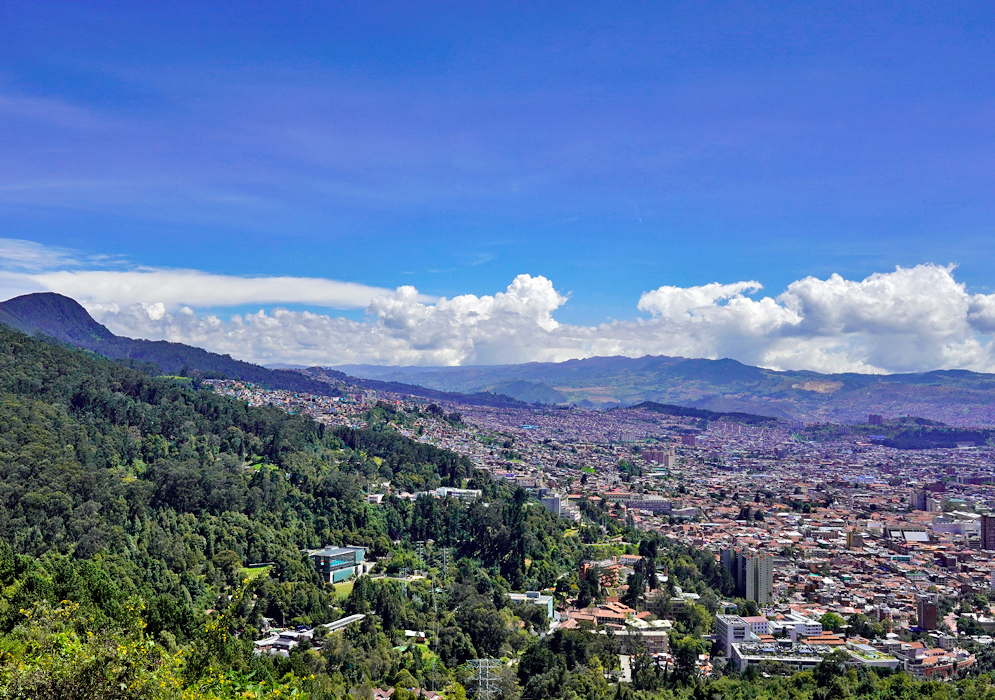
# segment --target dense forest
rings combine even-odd
[[[379,612],[376,632],[363,630],[363,644],[388,645],[399,624],[428,627],[424,614],[411,606],[412,590],[397,603],[398,616],[383,614],[395,587],[371,580],[372,593],[360,584],[349,601],[338,601],[334,588],[323,584],[302,550],[335,543],[362,546],[389,562],[413,551],[415,538],[452,548],[454,594],[481,598],[469,611],[509,629],[510,613],[499,592],[515,587],[549,585],[572,558],[560,525],[522,493],[504,492],[474,473],[467,459],[382,430],[328,430],[308,418],[269,408],[255,408],[168,378],[152,376],[78,350],[41,342],[0,326],[0,586],[0,633],[4,634],[5,661],[22,663],[36,636],[127,635],[140,628],[142,639],[164,652],[199,651],[202,666],[224,661],[228,671],[280,679],[289,671],[251,653],[249,643],[265,617],[297,624],[321,623],[371,603]],[[424,490],[441,485],[482,486],[491,500],[467,504],[454,500],[421,499],[413,503],[393,498],[375,508],[365,503],[368,484],[392,481],[399,489]],[[464,657],[503,649],[504,635],[478,633],[467,620],[446,635]],[[360,676],[339,681],[381,681],[398,660],[382,649],[387,665],[368,668],[349,656]],[[227,617],[224,648],[209,644],[208,629]],[[251,564],[266,563],[265,575],[250,579]],[[180,668],[189,682],[194,655]],[[13,683],[9,664],[2,677]]]
[[[814,672],[699,678],[693,667],[720,601],[732,595],[732,582],[710,553],[669,545],[592,502],[583,503],[585,518],[580,526],[552,516],[524,491],[493,482],[462,456],[402,437],[391,427],[411,417],[383,407],[370,411],[368,429],[328,429],[304,416],[255,407],[180,382],[0,327],[0,698],[372,698],[372,688],[394,687],[399,700],[410,700],[409,687],[444,691],[451,700],[485,696],[470,663],[480,657],[504,659],[489,690],[492,700],[705,698],[995,698],[987,673],[946,685],[847,669],[831,658]],[[546,635],[545,609],[512,603],[509,591],[547,589],[559,600],[603,601],[606,593],[597,575],[580,576],[580,562],[623,552],[641,556],[623,601],[644,610],[644,588],[657,586],[657,568],[670,572],[664,587],[699,593],[699,603],[681,612],[659,608],[653,612],[674,618],[673,667],[661,670],[635,641],[623,649],[633,657],[631,682],[618,682],[620,641],[613,635],[573,629]],[[363,545],[377,563],[371,575],[337,588],[322,582],[303,550],[328,545]],[[366,616],[337,633],[319,630],[285,657],[255,654],[252,643],[271,620],[288,626],[327,623],[352,613]],[[422,497],[413,502],[391,496],[375,506],[365,496],[386,481],[398,492],[427,490],[443,485],[479,488],[484,497],[474,501]],[[410,643],[404,630],[424,630],[426,643]],[[424,573],[420,579],[398,575],[415,569]]]

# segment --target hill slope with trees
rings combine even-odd
[[[465,575],[492,574],[519,587],[549,585],[568,560],[563,528],[546,511],[527,508],[523,492],[509,493],[475,473],[467,459],[384,430],[327,429],[308,418],[269,408],[258,408],[59,345],[49,344],[0,326],[0,688],[42,677],[53,683],[54,664],[72,665],[78,683],[86,672],[55,649],[31,647],[32,638],[66,634],[78,641],[97,634],[93,663],[105,667],[116,648],[147,644],[188,655],[176,672],[189,684],[221,682],[206,669],[281,679],[290,668],[252,654],[251,640],[264,617],[307,625],[335,618],[336,590],[322,583],[302,550],[335,543],[366,546],[374,558],[410,548],[413,536],[451,547],[461,560],[477,562]],[[425,612],[402,607],[399,591],[376,583],[348,608],[370,606],[380,621],[364,644],[386,645],[399,625],[429,627]],[[365,501],[368,485],[385,480],[412,491],[445,485],[476,486],[487,492],[490,504],[423,499],[413,503],[392,498],[376,508]],[[469,657],[504,644],[504,633],[491,639],[469,634],[460,654]],[[476,609],[483,618],[498,614],[500,598],[482,597]],[[265,573],[247,590],[246,566],[265,562]],[[379,680],[389,668],[360,665],[360,671]],[[156,676],[151,661],[133,673]],[[353,683],[339,673],[337,683]]]

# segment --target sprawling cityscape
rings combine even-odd
[[[921,678],[948,678],[976,663],[970,649],[992,644],[995,612],[985,596],[995,589],[995,494],[994,447],[987,445],[916,451],[893,449],[854,435],[848,426],[820,426],[818,441],[798,422],[766,421],[758,425],[726,418],[715,421],[666,415],[643,409],[590,410],[564,407],[492,408],[460,404],[435,405],[435,414],[407,396],[356,389],[334,398],[263,389],[238,381],[208,381],[215,391],[247,402],[306,414],[329,426],[367,428],[371,410],[381,406],[413,419],[394,422],[400,434],[464,455],[493,478],[528,490],[550,511],[579,525],[595,526],[583,504],[598,504],[606,517],[627,522],[640,531],[660,533],[661,540],[708,552],[730,573],[751,614],[735,614],[737,604],[718,600],[713,638],[721,659],[741,671],[775,662],[800,670],[814,668],[827,654],[843,649],[853,662],[872,668],[902,669]],[[658,664],[671,665],[666,631],[701,600],[697,593],[652,591],[642,614],[618,601],[639,557],[623,555],[584,563],[600,569],[616,601],[585,608],[543,595],[536,599],[550,604],[550,631],[582,626],[641,635],[653,647]],[[392,489],[386,482],[381,493],[366,494],[371,503],[379,503]],[[715,656],[700,658],[700,672],[711,674]],[[399,498],[415,499],[419,495],[401,491]],[[844,622],[858,616],[861,628]],[[972,600],[967,609],[951,601]]]

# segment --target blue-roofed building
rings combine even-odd
[[[323,581],[330,583],[337,583],[362,574],[366,548],[360,547],[328,547],[307,552]]]

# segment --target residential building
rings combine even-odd
[[[917,615],[919,628],[923,630],[933,630],[937,629],[938,619],[938,607],[937,609],[938,596],[935,594],[922,594],[917,597]]]
[[[981,549],[988,551],[995,550],[995,515],[982,515],[980,528],[981,532]]]
[[[773,601],[773,557],[770,553],[730,548],[722,551],[722,563],[730,572],[736,584],[737,594],[764,605],[769,604]]]

